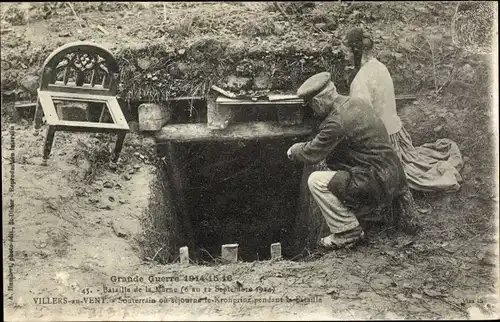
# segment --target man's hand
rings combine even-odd
[[[292,152],[294,150],[298,150],[296,149],[304,143],[297,143],[293,144],[288,150],[287,153],[287,157],[291,160],[295,160],[294,156]]]

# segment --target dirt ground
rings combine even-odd
[[[487,66],[492,56],[484,53],[459,53],[445,70],[457,70],[445,84],[445,73],[439,77],[442,88],[436,95],[435,88],[422,85],[415,90],[416,100],[402,107],[399,113],[416,146],[444,137],[456,140],[466,161],[462,174],[464,181],[459,192],[447,194],[414,194],[424,222],[424,231],[414,237],[382,229],[367,232],[369,242],[353,250],[344,250],[294,261],[260,261],[223,265],[159,265],[154,258],[142,256],[138,241],[146,233],[141,221],[147,212],[154,172],[152,141],[133,132],[126,137],[121,164],[114,170],[100,161],[114,142],[113,137],[85,134],[57,133],[48,167],[40,166],[45,126],[39,132],[32,129],[31,120],[13,121],[2,117],[2,153],[4,285],[9,281],[9,247],[8,228],[10,200],[14,200],[15,232],[13,246],[13,292],[4,292],[5,319],[10,321],[89,320],[175,320],[347,319],[441,319],[498,318],[498,187],[496,181],[498,130],[491,124],[498,116],[491,103],[491,71]],[[8,115],[8,99],[14,94],[26,98],[19,81],[37,70],[52,45],[78,39],[81,33],[107,46],[139,46],[143,40],[155,41],[156,29],[163,19],[162,6],[117,5],[113,11],[99,11],[89,5],[88,13],[75,5],[78,16],[105,27],[110,34],[104,35],[91,28],[74,29],[74,15],[67,7],[65,15],[50,14],[43,20],[38,10],[34,18],[11,19],[4,27],[12,30],[2,35],[2,116]],[[228,18],[228,40],[247,39],[241,30],[252,17],[264,15],[261,3],[238,4],[204,3],[187,4],[169,3],[171,25],[177,16],[211,14],[214,21],[225,22],[219,19],[224,8],[243,17],[239,23]],[[4,74],[4,62],[27,47],[31,53],[23,52],[13,68]],[[421,71],[423,80],[432,80],[432,66],[417,64],[412,72]],[[38,298],[67,298],[68,304],[38,304]],[[191,34],[169,40],[189,43],[197,37],[197,26]],[[143,282],[113,282],[112,276],[144,278]],[[416,39],[419,31],[407,24],[400,33]],[[286,36],[263,36],[270,48],[276,39],[286,42]],[[219,277],[219,281],[189,280],[189,276]],[[436,19],[430,27],[445,32],[449,28]],[[172,282],[149,280],[150,276],[180,278]],[[12,161],[14,166],[15,191],[9,191]],[[146,291],[159,285],[175,289],[154,293]],[[54,26],[58,28],[57,37],[41,38],[39,34],[48,35]],[[91,297],[102,297],[104,304],[87,303]],[[142,294],[124,291],[128,288],[143,288]],[[144,299],[143,303],[128,303],[125,298]],[[272,19],[280,13],[270,12],[266,19]],[[159,303],[167,298],[175,303]],[[148,24],[146,18],[160,22]],[[3,21],[6,8],[2,5]]]

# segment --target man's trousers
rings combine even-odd
[[[327,188],[330,181],[336,173],[335,171],[316,171],[311,173],[308,179],[308,183],[309,189],[314,199],[318,205],[327,224],[333,234],[347,231],[356,228],[359,224],[358,220],[353,212],[343,205],[343,203]]]

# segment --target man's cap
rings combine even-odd
[[[301,85],[297,91],[297,96],[306,99],[306,100],[315,96],[321,92],[327,85],[331,79],[331,73],[327,72],[321,72],[310,77]]]

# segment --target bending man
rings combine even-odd
[[[357,210],[368,207],[374,209],[385,205],[390,207],[395,199],[409,192],[404,172],[398,157],[392,147],[385,126],[372,109],[361,100],[339,95],[329,73],[323,72],[308,79],[297,91],[297,95],[303,98],[310,105],[317,115],[324,119],[319,128],[319,133],[309,142],[297,143],[291,146],[287,153],[290,159],[308,164],[316,164],[324,159],[330,171],[315,171],[309,176],[308,183],[312,195],[319,206],[332,234],[320,240],[320,245],[329,248],[343,247],[356,242],[365,236],[356,216]]]

